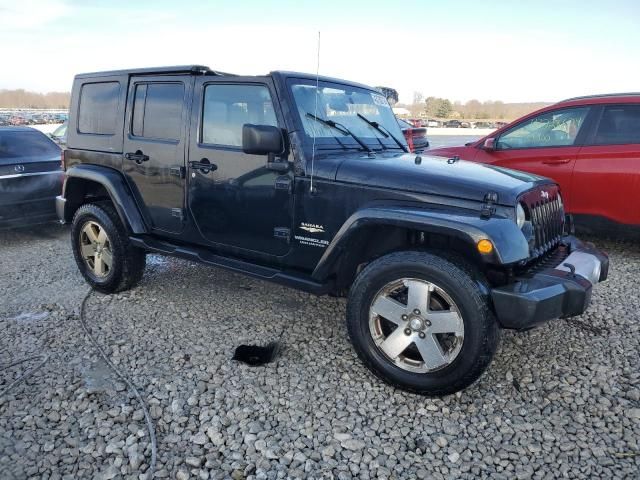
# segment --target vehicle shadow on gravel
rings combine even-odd
[[[36,240],[48,239],[50,240],[59,238],[63,235],[68,235],[69,231],[69,227],[56,222],[50,222],[41,224],[9,229],[0,229],[0,248],[18,246]]]

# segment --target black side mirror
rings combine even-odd
[[[282,131],[278,127],[266,125],[243,124],[242,143],[243,152],[248,154],[263,155],[271,154],[276,155],[284,154],[284,139]]]

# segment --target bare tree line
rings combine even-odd
[[[27,91],[23,89],[8,90],[3,88],[0,92],[0,108],[39,108],[68,109],[70,98],[70,92],[56,92],[40,93]]]
[[[549,103],[539,102],[506,103],[501,101],[486,101],[470,100],[464,103],[443,98],[431,97],[425,97],[419,92],[414,92],[412,104],[401,104],[397,105],[408,109],[413,117],[423,117],[449,119],[453,118],[472,119],[512,120],[550,104]]]

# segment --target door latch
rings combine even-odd
[[[125,154],[125,158],[128,160],[134,161],[135,163],[139,165],[143,163],[144,162],[149,160],[149,156],[144,154],[141,150],[137,150],[136,152],[129,152]]]
[[[204,158],[199,162],[195,161],[190,162],[191,169],[198,170],[202,173],[207,174],[217,170],[217,165],[212,163],[208,159]]]

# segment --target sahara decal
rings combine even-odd
[[[301,229],[306,231],[310,233],[325,233],[324,226],[315,224],[307,223],[302,222],[299,227]]]

